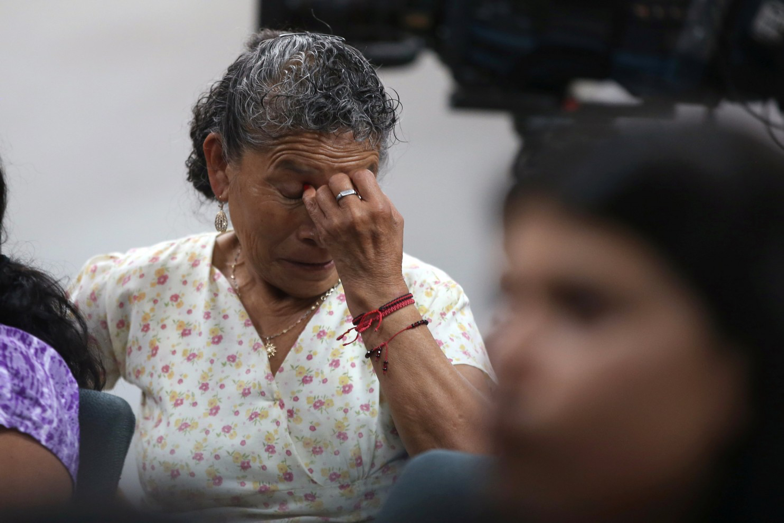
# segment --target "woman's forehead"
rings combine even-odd
[[[269,145],[269,149],[291,147],[323,147],[335,149],[361,149],[369,151],[377,150],[369,140],[356,140],[353,133],[349,131],[333,133],[326,133],[307,131],[302,131],[285,135],[278,138]]]
[[[320,170],[325,167],[332,166],[352,166],[357,163],[360,168],[369,168],[377,165],[379,161],[379,151],[367,141],[355,141],[350,133],[345,133],[341,135],[317,133],[299,133],[282,138],[270,146],[258,151],[249,151],[251,156],[258,160],[266,161],[270,166],[285,167],[294,170]]]

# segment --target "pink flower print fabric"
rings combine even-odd
[[[52,347],[26,332],[0,324],[0,425],[29,435],[54,454],[68,470],[75,486],[79,459],[79,395],[77,383],[63,359]]]
[[[377,512],[408,458],[363,345],[343,347],[335,338],[352,324],[342,287],[329,297],[312,317],[274,377],[260,337],[226,278],[210,265],[217,233],[207,233],[121,254],[98,256],[87,263],[72,287],[72,298],[86,317],[95,342],[104,355],[109,387],[121,376],[144,392],[138,426],[138,467],[147,500],[167,510],[183,513],[194,511],[219,518],[276,518],[297,521],[365,521]],[[434,322],[429,326],[447,358],[455,365],[472,365],[494,376],[463,290],[440,270],[405,255],[403,271],[421,313]]]

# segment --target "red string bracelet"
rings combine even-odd
[[[385,354],[383,365],[383,373],[386,374],[388,370],[388,353],[389,343],[396,337],[403,332],[414,329],[421,326],[430,324],[428,320],[422,319],[410,325],[399,331],[386,341],[382,343],[378,346],[366,352],[365,358],[370,358],[375,353],[377,360],[380,359],[383,349]]]
[[[352,322],[355,326],[362,322],[364,317],[373,314],[377,312],[383,312],[388,309],[403,301],[406,301],[414,297],[412,293],[408,293],[394,299],[387,303],[383,305],[376,310],[361,314],[355,318]]]
[[[352,322],[354,326],[338,337],[337,340],[340,341],[349,334],[353,329],[357,334],[354,339],[342,345],[346,346],[353,343],[358,339],[360,334],[368,330],[372,325],[374,321],[378,322],[374,331],[378,331],[384,318],[397,311],[408,306],[415,304],[412,293],[407,293],[383,305],[377,309],[361,314],[355,318]]]

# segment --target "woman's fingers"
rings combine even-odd
[[[324,227],[329,229],[334,228],[335,224],[339,222],[343,211],[338,204],[332,191],[329,186],[322,186],[317,191],[316,196],[316,200],[325,218],[324,222]]]
[[[380,187],[376,178],[376,175],[369,170],[365,169],[365,170],[356,171],[351,175],[350,179],[363,199],[370,203],[378,203],[383,201],[386,197]]]
[[[311,218],[320,230],[328,236],[341,236],[351,232],[360,234],[369,232],[378,233],[378,223],[394,224],[396,220],[389,218],[390,211],[394,213],[394,208],[381,190],[372,172],[368,170],[356,171],[352,176],[342,173],[330,177],[327,184],[316,189],[308,187],[302,194]],[[338,195],[351,189],[358,193],[344,196],[338,201]]]
[[[317,201],[317,192],[315,188],[309,185],[305,187],[303,194],[303,202],[310,217],[317,225],[322,223],[326,217],[324,212]]]
[[[371,171],[358,171],[350,176],[344,173],[332,175],[327,183],[317,188],[309,187],[303,191],[303,201],[314,224],[321,245],[329,250],[345,285],[359,285],[371,281],[386,281],[399,276],[402,253],[403,223],[393,205],[380,189]],[[337,195],[346,190],[355,190],[362,195],[362,199],[354,194],[343,197],[338,203]]]
[[[361,192],[357,190],[349,176],[341,173],[331,177],[328,182],[329,188],[339,208],[348,208],[361,202]],[[357,194],[349,194],[340,198],[338,202],[338,196],[342,193],[353,190]]]

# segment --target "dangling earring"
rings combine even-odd
[[[216,215],[214,224],[217,231],[221,233],[225,233],[228,228],[228,219],[226,214],[224,211],[224,207],[225,203],[221,201],[219,203],[220,208]]]

